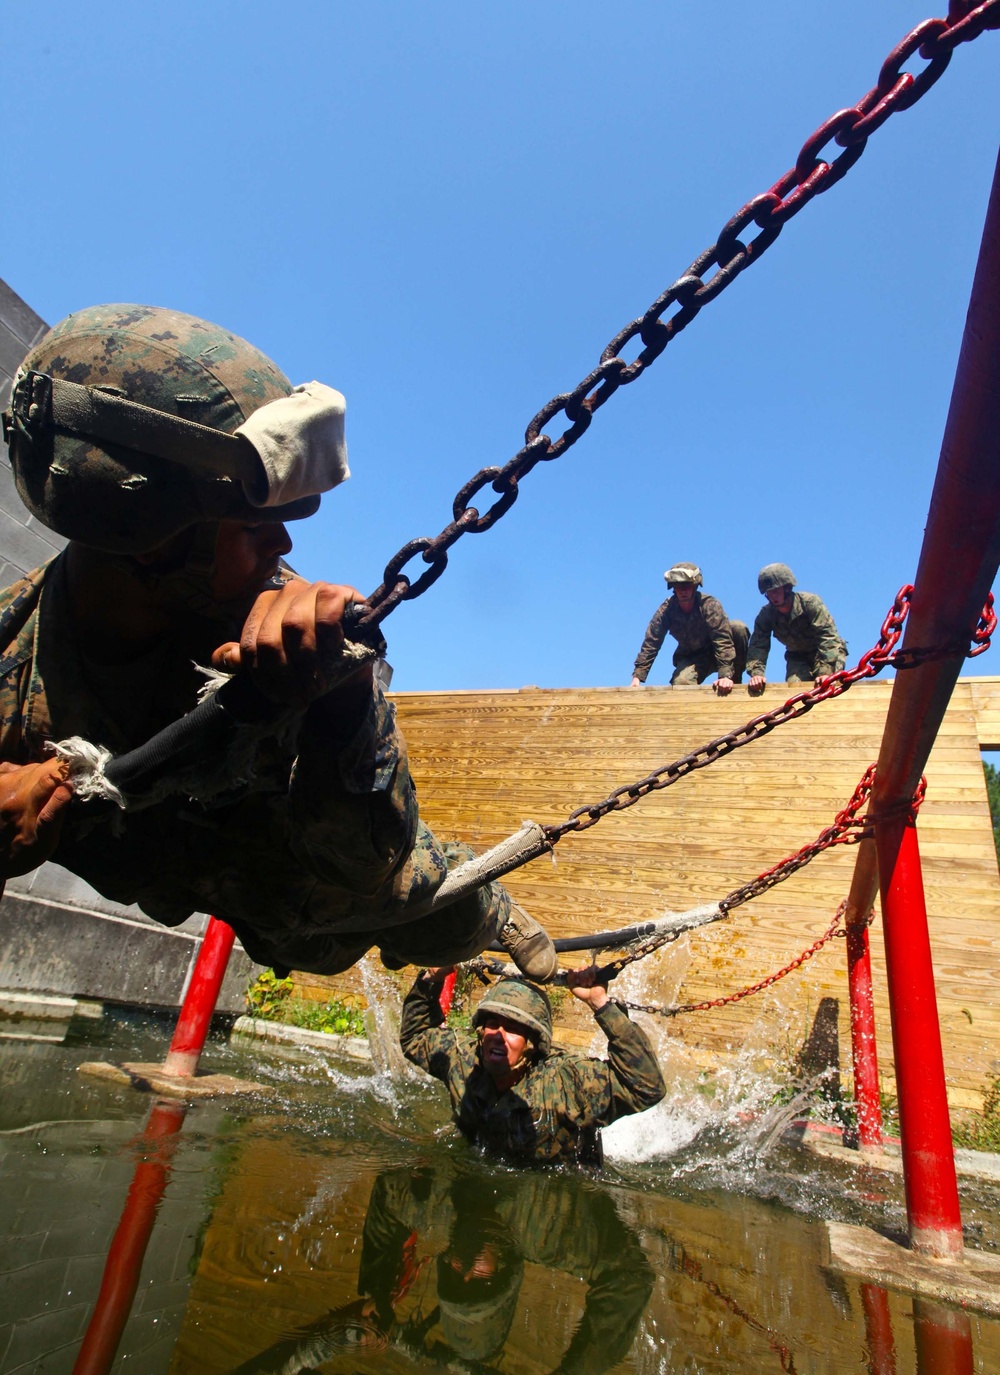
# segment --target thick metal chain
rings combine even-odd
[[[579,807],[562,823],[543,826],[546,837],[554,846],[567,832],[587,830],[611,812],[627,809],[652,791],[664,789],[685,776],[762,737],[780,725],[799,718],[818,703],[841,695],[857,682],[874,676],[887,666],[904,669],[956,654],[976,655],[987,649],[996,623],[991,592],[972,638],[972,649],[958,645],[900,650],[896,648],[909,610],[913,587],[906,584],[899,592],[884,621],[877,644],[863,655],[856,666],[817,679],[812,688],[788,698],[782,705],[713,740],[678,759],[657,768],[640,780],[617,788],[601,801]]]
[[[736,907],[751,900],[788,878],[827,849],[839,844],[856,844],[875,833],[869,815],[858,815],[870,800],[875,778],[875,767],[874,763],[866,770],[847,805],[838,813],[832,825],[792,855],[746,884],[734,890],[719,902],[720,913],[725,916]],[[814,956],[833,938],[846,936],[847,932],[842,923],[848,905],[845,899],[825,932],[797,956],[780,969],[751,985],[733,993],[700,1002],[664,1007],[627,1002],[626,1006],[633,1010],[669,1017],[683,1013],[718,1008],[741,1000],[774,985]],[[629,964],[652,953],[678,937],[673,934],[636,943],[605,968],[616,976]],[[926,795],[926,779],[922,778],[916,792],[907,807],[909,814],[914,817]],[[873,912],[868,914],[867,925],[873,918]]]
[[[440,577],[448,563],[448,551],[465,533],[479,534],[491,528],[516,502],[520,482],[537,464],[561,457],[588,428],[595,412],[621,387],[634,382],[704,307],[716,298],[777,239],[785,223],[814,198],[838,182],[859,159],[869,138],[891,115],[914,105],[943,74],[957,45],[978,38],[984,30],[1000,28],[1000,0],[951,0],[947,18],[926,19],[903,38],[883,62],[876,84],[855,105],[835,112],[804,142],[794,164],[771,188],[749,201],[724,226],[716,240],[643,313],[612,337],[596,366],[572,390],[553,397],[528,423],[524,445],[505,465],[481,468],[458,492],[453,503],[453,519],[436,537],[420,537],[405,544],[386,565],[381,585],[369,596],[358,623],[371,626],[383,620],[400,602],[418,597]],[[470,502],[488,485],[498,497],[483,514]],[[569,424],[554,440],[542,430],[562,413]],[[404,567],[419,555],[428,567],[412,581]],[[917,54],[928,64],[914,76],[902,67]],[[621,354],[634,339],[643,346],[630,363]],[[819,156],[832,141],[844,150],[827,162]],[[753,225],[760,231],[746,244],[738,237]]]

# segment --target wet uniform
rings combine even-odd
[[[597,1128],[653,1106],[665,1095],[664,1081],[647,1035],[612,1001],[595,1013],[595,1020],[608,1039],[609,1061],[589,1058],[554,1049],[534,1063],[516,1084],[500,1093],[479,1058],[476,1033],[459,1033],[445,1025],[436,986],[420,975],[404,1000],[399,1039],[406,1057],[430,1075],[443,1081],[449,1093],[455,1123],[467,1138],[491,1152],[521,1163],[573,1159],[592,1151]]]
[[[644,683],[668,633],[678,641],[673,657],[674,671],[670,679],[671,685],[692,685],[702,682],[714,672],[721,678],[739,681],[745,664],[748,629],[741,621],[729,621],[720,601],[697,590],[691,612],[683,612],[674,594],[661,604],[651,619],[633,669],[633,675]]]
[[[843,669],[846,661],[847,646],[839,634],[833,619],[821,598],[812,593],[793,591],[791,611],[783,615],[769,601],[757,614],[747,656],[747,671],[750,676],[764,676],[772,635],[786,648],[786,682],[808,681]]]
[[[395,727],[393,709],[375,685],[369,708],[345,733],[322,698],[303,711],[287,709],[276,724],[240,727],[235,748],[192,765],[188,795],[144,796],[127,813],[107,802],[71,803],[53,859],[115,902],[137,905],[167,927],[178,925],[195,912],[209,912],[232,925],[251,958],[265,965],[331,974],[350,967],[373,944],[398,963],[447,963],[476,954],[488,944],[510,904],[503,889],[493,884],[428,917],[413,920],[406,907],[431,895],[444,879],[450,859],[468,858],[467,848],[439,843],[420,821],[403,739]],[[0,593],[0,759],[21,765],[46,758],[46,743],[76,734],[117,754],[135,747],[193,708],[202,679],[190,662],[207,663],[213,647],[239,634],[220,621],[189,618],[182,643],[167,640],[139,661],[111,668],[93,661],[76,639],[62,555]]]

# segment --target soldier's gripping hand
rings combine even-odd
[[[756,696],[762,694],[766,686],[766,678],[762,675],[752,675],[748,681],[749,695]]]
[[[74,794],[67,780],[67,765],[63,760],[53,759],[21,766],[6,762],[0,763],[0,874],[5,878],[30,872],[50,856],[57,845],[64,818],[64,811]]]
[[[365,600],[354,587],[291,578],[278,589],[269,589],[259,594],[243,627],[240,641],[223,644],[212,655],[212,666],[224,672],[248,671],[265,696],[284,705],[305,706],[329,692],[334,685],[345,681],[339,654],[344,641],[342,619],[348,603]],[[362,669],[370,676],[370,664]]]
[[[567,972],[566,983],[576,998],[589,1003],[594,1013],[605,1006],[609,1000],[606,981],[599,981],[597,966],[587,965],[579,969]]]
[[[733,679],[719,676],[714,686],[716,693],[720,696],[727,696],[732,692],[733,686]]]

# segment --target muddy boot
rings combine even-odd
[[[509,914],[497,927],[497,938],[523,975],[536,982],[545,983],[552,978],[558,967],[557,955],[552,941],[543,927],[512,901]]]

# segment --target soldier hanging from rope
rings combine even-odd
[[[499,938],[521,970],[543,981],[555,971],[555,953],[548,936],[493,883],[471,891],[444,910],[425,911],[453,861],[470,851],[439,842],[420,820],[404,743],[372,671],[380,649],[344,637],[344,611],[362,596],[351,586],[304,582],[282,564],[292,545],[284,523],[314,514],[320,495],[348,477],[341,394],[315,383],[294,390],[272,361],[246,342],[203,320],[158,308],[104,305],[71,315],[36,345],[19,370],[4,426],[19,492],[36,518],[71,542],[63,553],[0,594],[0,880],[54,859],[114,901],[133,904],[169,927],[209,911],[232,925],[252,959],[269,966],[333,973],[348,968],[374,945],[394,967],[468,959]],[[74,736],[116,753],[136,748],[195,707],[208,664],[243,688],[242,708],[223,711],[219,735],[147,772],[125,811],[108,798],[83,804],[50,744]]]

